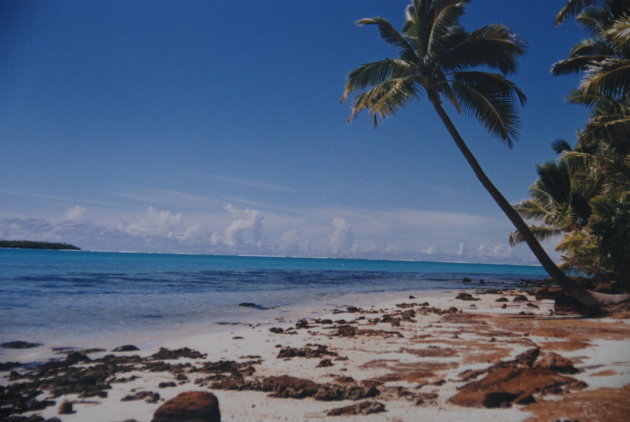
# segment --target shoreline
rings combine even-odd
[[[630,383],[630,320],[606,319],[593,320],[553,314],[552,300],[537,300],[526,292],[514,289],[484,294],[473,289],[440,290],[350,294],[314,303],[309,307],[284,307],[252,314],[256,319],[232,325],[198,325],[155,339],[153,346],[138,344],[140,351],[113,353],[120,361],[136,354],[141,358],[122,375],[107,379],[106,397],[80,397],[81,392],[71,391],[53,398],[48,390],[37,399],[55,400],[56,404],[23,415],[41,414],[45,419],[57,417],[64,421],[150,421],[155,410],[165,401],[184,391],[211,391],[217,396],[224,421],[249,420],[336,420],[401,421],[424,419],[443,421],[470,419],[506,421],[544,420],[539,412],[552,401],[569,418],[583,420],[619,420],[630,411],[630,396],[623,391]],[[532,393],[533,403],[500,403],[511,408],[486,408],[472,395],[456,405],[451,401],[470,385],[496,373],[488,369],[502,362],[525,377],[532,370],[544,384],[543,375],[571,378],[562,389]],[[571,361],[577,373],[557,372],[504,363],[537,348],[537,365],[552,352]],[[603,388],[611,389],[605,397],[626,397],[616,401],[626,413],[617,413],[617,419],[600,416],[611,405],[598,406],[605,398],[591,400],[595,419],[589,419],[564,404],[576,397],[583,403]],[[265,390],[264,383],[285,376],[314,382],[320,392],[300,398],[283,397],[278,390]],[[364,416],[326,416],[331,410],[366,401],[382,403],[387,411]],[[156,371],[151,357],[159,351],[159,346],[174,350],[191,349],[207,356],[166,359],[162,371]],[[50,357],[49,344],[38,349],[12,350],[1,358],[22,356],[15,360],[25,363],[27,356]],[[99,366],[111,348],[89,354],[67,368]],[[231,372],[208,372],[208,362],[235,362]],[[150,404],[144,399],[122,400],[139,392],[157,393],[160,397]],[[58,405],[66,399],[72,402],[76,413],[58,416]],[[333,389],[338,396],[317,399],[317,394]],[[368,392],[362,397],[343,395],[349,390]],[[462,292],[469,292],[474,300],[455,299]],[[17,367],[15,371],[23,375],[33,370]],[[5,386],[9,372],[0,372]],[[525,301],[514,301],[518,295],[525,295]],[[252,369],[241,374],[235,367]],[[175,383],[167,387],[159,387],[159,383]]]

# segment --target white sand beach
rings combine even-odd
[[[45,420],[56,417],[65,422],[92,421],[96,422],[151,421],[154,411],[166,401],[185,391],[209,391],[217,396],[223,421],[424,421],[536,421],[543,420],[618,421],[630,414],[630,319],[587,319],[574,315],[555,315],[553,300],[539,300],[523,291],[484,293],[469,290],[473,300],[455,299],[462,292],[442,290],[342,296],[333,304],[307,309],[287,308],[260,312],[260,319],[236,325],[197,327],[159,339],[159,346],[143,342],[135,344],[141,350],[113,353],[121,361],[110,360],[103,393],[59,388],[59,382],[48,391],[44,383],[38,399],[56,402],[41,410],[26,412],[20,416],[41,415]],[[56,374],[62,377],[72,368],[103,367],[113,344],[101,344],[107,351],[87,351]],[[49,344],[33,349],[7,351],[3,359],[25,363],[53,357]],[[3,372],[2,385],[34,381],[37,370],[16,366],[18,376]],[[378,413],[330,416],[331,410],[366,402],[377,402],[369,407]],[[73,413],[58,415],[58,409],[63,400],[72,402]],[[160,346],[180,354],[157,356]],[[80,343],[79,348],[94,348],[100,345]],[[489,390],[483,386],[485,379],[493,385]]]

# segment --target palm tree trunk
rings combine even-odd
[[[534,236],[526,223],[489,179],[457,130],[450,118],[446,113],[438,99],[432,97],[431,102],[454,141],[466,160],[481,183],[519,232],[537,259],[553,280],[561,286],[567,295],[571,296],[583,305],[589,308],[596,308],[602,305],[622,302],[629,299],[630,297],[619,297],[620,295],[606,295],[590,291],[579,286],[559,269]]]

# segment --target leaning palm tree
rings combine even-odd
[[[458,24],[468,0],[412,0],[405,13],[405,24],[399,33],[388,20],[381,17],[359,20],[358,25],[376,25],[382,39],[400,51],[397,59],[386,59],[361,65],[348,74],[342,101],[355,94],[350,120],[363,110],[368,110],[375,127],[380,119],[389,117],[413,100],[426,96],[459,149],[479,180],[516,228],[546,271],[570,295],[587,307],[594,308],[606,303],[607,299],[580,287],[560,270],[532,234],[527,225],[487,176],[468,147],[443,107],[443,100],[450,102],[458,113],[463,110],[475,117],[494,135],[511,147],[517,134],[518,116],[515,104],[525,102],[525,95],[506,75],[516,70],[516,58],[524,53],[524,43],[506,26],[499,24],[487,25],[468,33]],[[498,73],[474,70],[479,66],[497,69]]]

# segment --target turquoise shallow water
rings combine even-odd
[[[296,305],[346,294],[390,291],[448,289],[471,287],[461,282],[464,277],[485,281],[485,287],[492,288],[523,286],[523,279],[543,279],[546,273],[539,267],[478,264],[360,260],[282,258],[188,255],[112,253],[0,249],[0,343],[17,339],[44,342],[69,333],[77,337],[128,331],[153,330],[158,328],[183,326],[188,323],[234,321],[262,311],[239,307],[240,302],[252,302],[268,308]]]

